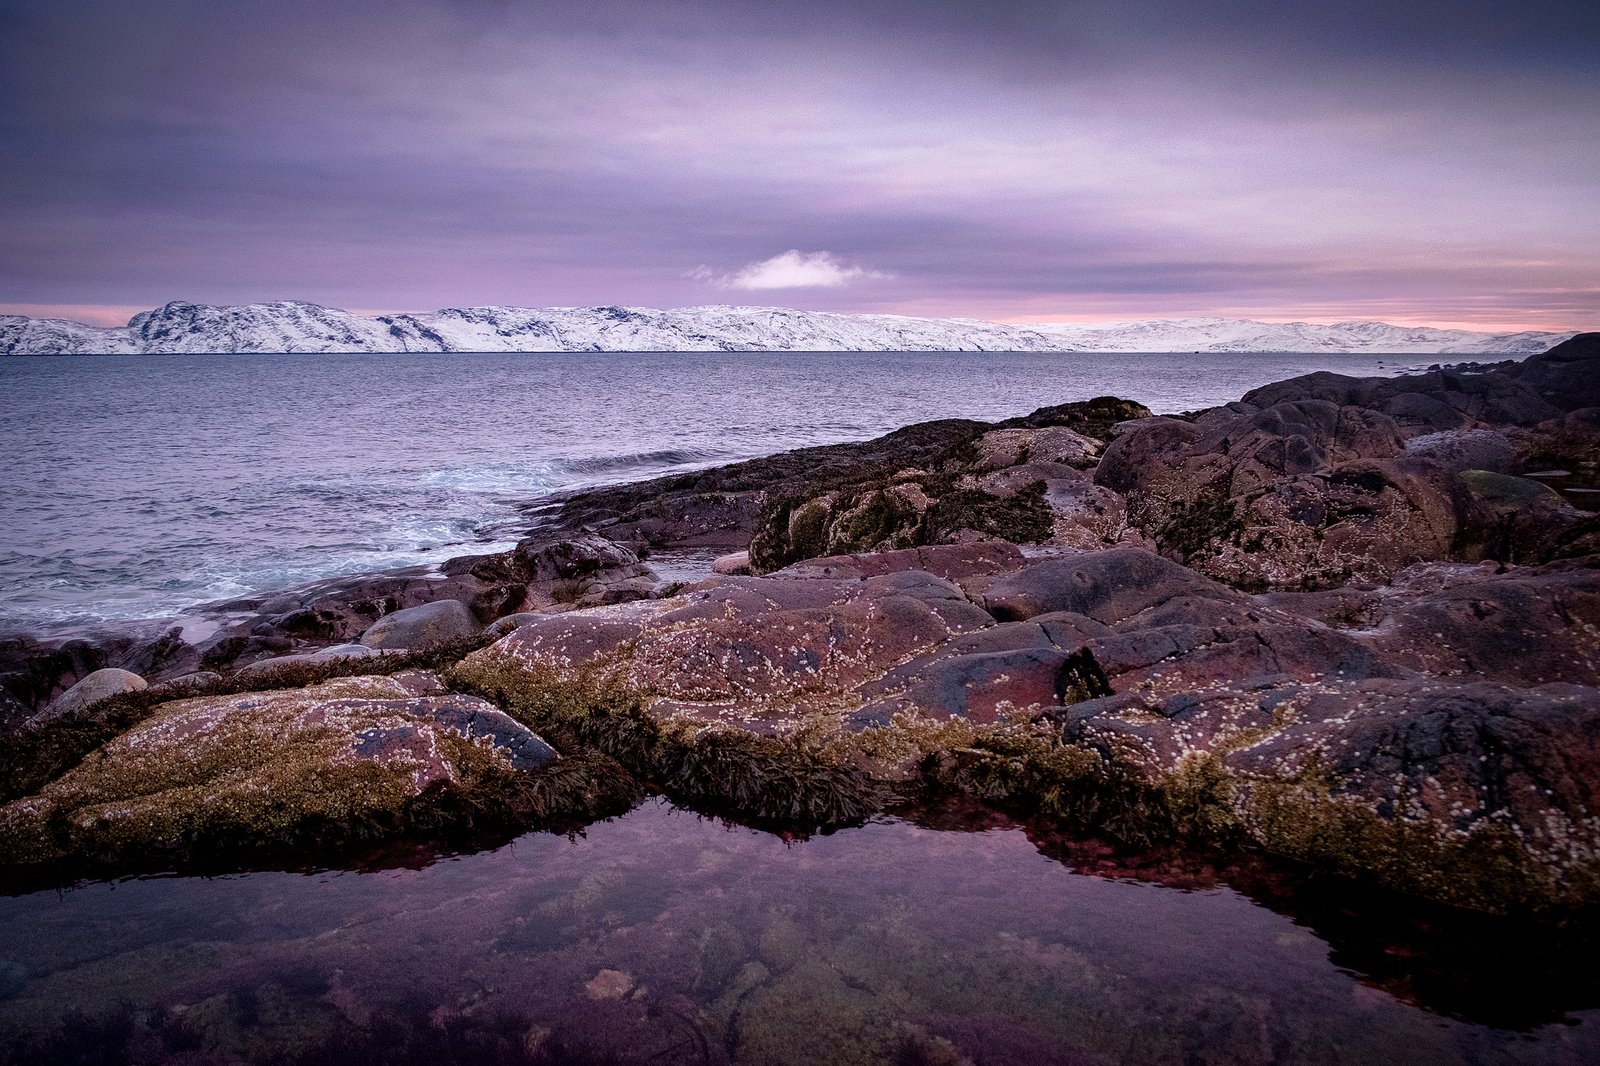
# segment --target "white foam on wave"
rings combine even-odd
[[[449,468],[430,472],[419,478],[422,483],[468,493],[501,496],[535,497],[549,494],[567,486],[571,478],[560,469],[558,461],[534,461],[525,463],[499,463],[482,466]]]

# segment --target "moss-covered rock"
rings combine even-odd
[[[39,791],[0,808],[0,862],[21,867],[61,864],[123,868],[203,863],[243,854],[306,858],[331,846],[480,820],[510,824],[537,818],[594,814],[634,791],[620,774],[598,789],[574,780],[553,747],[482,699],[447,693],[432,674],[413,672],[389,677],[351,677],[300,689],[184,699],[168,703]],[[564,794],[553,794],[549,784],[565,779]]]

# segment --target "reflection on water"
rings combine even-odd
[[[1259,904],[1224,881],[1265,899],[1295,886],[1237,871],[1191,869],[1188,890],[1078,871],[1114,865],[1095,850],[998,820],[890,820],[799,843],[711,822],[656,801],[574,839],[532,834],[496,850],[402,870],[141,880],[0,899],[0,1061],[265,1062],[1043,1063],[1589,1063],[1600,1061],[1600,1016],[1582,990],[1522,1031],[1440,1014],[1392,993],[1415,993],[1393,974],[1428,972],[1399,954],[1375,980],[1343,967],[1368,948],[1333,948],[1317,935],[1360,933],[1359,900],[1321,904],[1309,927]],[[1528,982],[1507,972],[1502,986],[1511,998]]]

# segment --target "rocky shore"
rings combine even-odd
[[[136,870],[308,862],[403,838],[452,844],[607,816],[653,792],[727,818],[795,833],[835,828],[905,804],[959,797],[1047,818],[1119,845],[1246,849],[1449,905],[1504,914],[1592,912],[1600,897],[1600,333],[1589,333],[1521,362],[1441,368],[1400,378],[1356,379],[1323,372],[1267,386],[1217,409],[1159,418],[1135,402],[1106,398],[1048,408],[995,425],[954,419],[908,427],[872,442],[817,448],[564,498],[515,550],[216,606],[214,631],[193,642],[181,631],[55,642],[0,640],[0,865],[17,884]],[[710,577],[687,585],[663,579],[650,562],[685,550],[721,554]]]

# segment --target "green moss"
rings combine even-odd
[[[1127,846],[1141,847],[1183,839],[1219,844],[1237,840],[1238,829],[1231,802],[1232,790],[1220,765],[1209,759],[1193,759],[1176,772],[1153,780],[1127,757],[1062,740],[1048,731],[1032,728],[1004,728],[975,737],[968,746],[931,753],[924,768],[936,790],[957,791],[994,804],[1059,820],[1079,831],[1095,833]]]
[[[961,530],[973,530],[1017,543],[1038,543],[1049,538],[1053,529],[1052,513],[1045,499],[1046,485],[1038,480],[1010,497],[1000,497],[977,489],[953,490],[940,495],[924,515],[916,537],[919,544],[945,543]]]
[[[653,719],[644,711],[644,697],[612,675],[590,669],[563,674],[489,660],[464,664],[450,675],[453,685],[497,702],[520,720],[558,744],[607,753],[642,780],[687,806],[752,824],[805,829],[849,824],[898,802],[961,794],[1018,812],[1044,815],[1133,846],[1182,838],[1220,842],[1237,838],[1230,783],[1217,761],[1197,759],[1153,782],[1132,757],[1064,740],[1059,729],[1049,723],[982,725],[959,719],[937,721],[903,716],[888,726],[816,739],[764,737],[732,729]]]
[[[384,702],[400,690],[384,681],[334,680],[304,692],[277,693],[255,705],[215,708],[209,702],[182,701],[128,736],[108,743],[37,794],[0,809],[0,865],[77,870],[208,869],[280,859],[303,864],[400,837],[460,845],[486,835],[541,827],[570,828],[627,809],[640,795],[639,787],[614,761],[595,753],[557,760],[536,770],[520,771],[488,743],[440,730],[437,750],[451,774],[418,793],[410,767],[348,758],[352,735],[400,722]],[[310,707],[321,717],[306,719]]]
[[[801,739],[764,737],[730,729],[705,729],[686,723],[657,721],[644,711],[644,695],[624,685],[616,675],[590,669],[563,674],[492,661],[465,663],[449,674],[452,685],[496,702],[513,716],[560,746],[599,751],[613,758],[643,781],[686,806],[751,824],[801,830],[824,829],[859,821],[883,808],[887,796],[869,776]]]
[[[815,557],[826,553],[828,546],[827,535],[828,507],[821,502],[814,500],[802,505],[789,516],[787,524],[787,550],[784,554],[786,562],[795,559]]]
[[[1216,554],[1221,548],[1236,544],[1244,532],[1244,526],[1238,515],[1234,502],[1227,497],[1221,488],[1210,486],[1188,499],[1168,501],[1154,528],[1154,536],[1162,551],[1175,553],[1181,561],[1193,562]]]
[[[871,551],[884,545],[899,547],[912,545],[892,543],[898,539],[905,539],[914,527],[918,516],[915,511],[905,500],[891,492],[877,491],[868,495],[852,514],[841,532],[845,542],[828,547],[829,553],[849,553]]]
[[[506,760],[484,747],[447,737],[452,743],[451,757],[462,783],[456,788],[426,794],[412,801],[402,815],[404,829],[435,829],[457,835],[466,830],[494,834],[535,828],[559,830],[575,829],[630,810],[645,794],[637,781],[617,761],[597,752],[569,754],[534,771],[515,771]]]
[[[694,740],[663,743],[661,753],[662,789],[668,796],[740,821],[805,828],[838,826],[858,822],[883,808],[885,796],[867,776],[794,740],[759,736],[731,729],[701,732]]]

